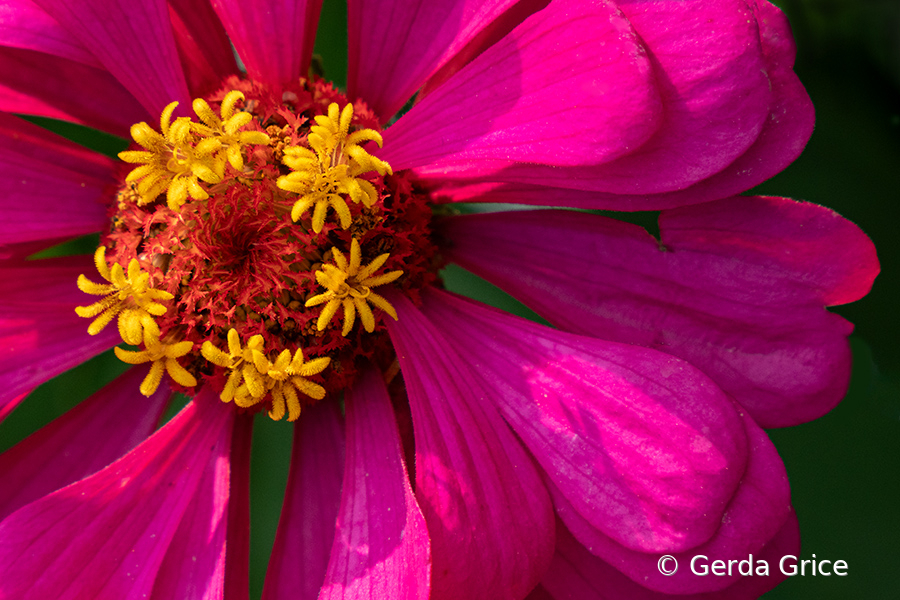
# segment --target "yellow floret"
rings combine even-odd
[[[309,148],[294,146],[286,148],[283,162],[295,172],[278,178],[277,184],[279,188],[299,194],[299,198],[292,207],[291,217],[294,222],[313,207],[312,229],[318,234],[323,228],[329,206],[337,213],[342,228],[347,229],[351,222],[351,214],[343,196],[349,196],[351,201],[370,207],[378,201],[378,192],[370,182],[359,176],[374,171],[382,175],[393,174],[389,164],[369,154],[360,144],[372,141],[381,146],[383,140],[379,133],[370,129],[363,129],[350,134],[349,130],[353,115],[353,107],[350,103],[340,110],[336,102],[329,105],[328,116],[320,115],[315,117],[316,125],[311,126],[308,138]]]
[[[143,341],[146,331],[159,336],[159,330],[152,316],[162,316],[166,311],[166,307],[158,302],[172,299],[173,295],[165,291],[154,289],[149,285],[150,275],[142,270],[137,259],[131,259],[126,272],[120,264],[116,263],[110,269],[105,258],[106,247],[100,246],[93,257],[100,276],[109,284],[99,284],[89,280],[83,274],[78,277],[77,285],[80,290],[89,294],[106,296],[92,305],[76,307],[76,315],[88,318],[96,317],[88,328],[89,335],[95,335],[102,331],[117,315],[120,335],[125,342],[132,345],[138,345]]]
[[[158,334],[146,334],[145,339],[145,351],[129,351],[118,347],[114,348],[116,356],[121,360],[129,364],[135,364],[152,363],[150,370],[139,388],[141,393],[146,396],[150,396],[158,389],[165,371],[173,380],[185,387],[193,387],[197,385],[197,381],[194,376],[178,363],[176,359],[184,356],[192,350],[193,343],[189,341],[183,341],[171,343],[160,341]]]
[[[323,269],[315,273],[316,279],[327,291],[308,299],[304,305],[308,307],[326,303],[317,321],[317,328],[320,332],[329,324],[339,307],[343,307],[343,320],[342,335],[345,336],[351,331],[358,313],[366,331],[373,332],[375,325],[374,316],[369,303],[379,308],[396,320],[397,316],[395,309],[386,299],[371,290],[371,288],[393,282],[403,274],[402,270],[392,271],[376,276],[375,272],[382,267],[389,257],[389,253],[381,254],[361,269],[361,249],[358,241],[353,237],[349,262],[339,250],[332,248],[332,254],[335,261],[335,265],[325,264]]]

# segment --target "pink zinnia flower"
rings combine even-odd
[[[13,0],[0,20],[0,110],[61,118],[132,138],[137,142],[114,162],[8,114],[0,115],[2,196],[2,417],[39,384],[124,340],[138,348],[115,353],[137,367],[0,457],[0,598],[239,598],[247,596],[249,446],[253,414],[296,420],[290,480],[263,598],[654,598],[702,594],[703,598],[751,598],[779,583],[778,574],[697,578],[685,568],[667,578],[656,569],[659,556],[769,559],[798,551],[799,538],[784,467],[763,430],[816,419],[840,401],[849,379],[848,322],[823,309],[867,294],[878,267],[872,244],[858,228],[827,209],[786,199],[733,196],[777,173],[800,153],[812,129],[812,106],[792,70],[794,48],[781,12],[762,0],[671,1],[350,0],[348,93],[307,75],[320,4],[314,0],[239,2],[232,0],[113,1]],[[450,260],[509,291],[557,328],[540,326],[441,290],[437,272]],[[659,241],[634,225],[583,212],[543,210],[432,218],[432,210],[462,200],[598,209],[661,210]],[[102,230],[95,257],[26,258],[61,240]],[[185,409],[154,432],[174,389],[194,396]],[[416,92],[416,105],[389,127],[392,118]],[[238,75],[229,38],[248,71]]]

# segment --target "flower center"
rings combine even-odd
[[[111,210],[111,225],[94,257],[101,284],[79,276],[80,290],[103,298],[75,311],[93,320],[88,329],[93,336],[117,318],[122,340],[138,350],[115,349],[118,357],[131,364],[152,363],[140,392],[152,395],[166,374],[182,392],[212,384],[222,400],[252,411],[267,408],[272,419],[297,419],[303,405],[334,395],[353,384],[362,363],[373,363],[388,372],[395,360],[382,320],[398,316],[377,288],[393,287],[411,296],[435,279],[439,261],[431,239],[429,198],[408,173],[394,173],[389,165],[371,154],[382,144],[379,123],[362,101],[352,103],[322,80],[303,80],[275,91],[257,82],[231,77],[219,92],[191,104],[196,117],[173,117],[178,103],[171,103],[161,114],[159,132],[143,122],[131,127],[135,145],[118,156],[128,165]]]

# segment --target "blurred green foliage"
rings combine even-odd
[[[772,3],[782,7],[791,19],[795,34],[802,46],[801,61],[808,62],[834,60],[839,53],[848,59],[847,63],[861,60],[880,70],[885,77],[900,87],[900,3],[896,0],[777,0]]]

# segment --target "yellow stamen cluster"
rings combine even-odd
[[[339,250],[332,248],[332,254],[335,261],[335,265],[325,264],[323,269],[315,273],[317,281],[328,291],[312,297],[304,305],[308,307],[326,303],[317,321],[317,327],[320,332],[328,325],[339,307],[343,307],[343,320],[342,335],[346,336],[352,329],[358,312],[366,332],[373,332],[375,327],[374,316],[368,302],[384,311],[396,320],[398,318],[395,310],[391,304],[381,296],[371,290],[371,288],[393,282],[404,273],[400,270],[392,271],[376,276],[375,272],[382,267],[389,257],[388,253],[381,254],[366,266],[361,269],[361,249],[358,241],[353,237],[349,262]]]
[[[221,119],[214,114],[207,103],[201,99],[194,100],[193,107],[203,124],[194,123],[189,117],[178,117],[173,124],[170,119],[179,102],[172,102],[163,111],[160,121],[161,135],[144,122],[131,126],[131,136],[145,151],[123,151],[118,156],[125,162],[142,165],[132,170],[126,178],[129,183],[137,182],[136,190],[140,196],[139,204],[144,205],[154,201],[161,193],[166,192],[168,207],[177,212],[189,197],[195,200],[205,200],[209,195],[200,183],[215,184],[222,180],[227,162],[240,171],[243,167],[242,147],[248,144],[266,144],[270,141],[267,135],[258,131],[239,132],[253,117],[248,113],[234,113],[236,102],[245,98],[241,92],[232,91],[222,100]]]
[[[96,335],[101,331],[118,315],[119,332],[125,342],[132,345],[139,345],[147,334],[158,336],[160,332],[153,318],[165,314],[167,308],[158,302],[173,299],[172,294],[149,287],[149,274],[142,270],[137,259],[132,259],[126,272],[120,264],[114,264],[110,269],[105,258],[106,247],[100,246],[95,253],[94,262],[100,275],[109,284],[99,284],[90,280],[83,274],[78,277],[77,286],[83,292],[94,295],[104,295],[103,299],[87,306],[80,306],[75,309],[78,316],[88,318],[96,317],[87,330],[90,335]]]
[[[116,356],[124,362],[135,365],[151,362],[151,368],[140,387],[140,392],[146,396],[152,395],[161,383],[163,372],[168,373],[170,377],[178,383],[186,387],[193,387],[197,385],[197,381],[194,376],[181,366],[176,359],[184,356],[192,350],[193,342],[185,341],[171,343],[161,341],[157,334],[148,333],[145,337],[145,351],[129,351],[118,347],[114,348]]]
[[[372,184],[358,176],[375,170],[381,175],[392,174],[391,167],[385,162],[372,156],[359,145],[374,140],[380,147],[384,141],[379,133],[370,129],[362,129],[349,134],[354,108],[350,103],[340,110],[337,103],[332,103],[328,109],[328,115],[317,116],[308,136],[309,147],[291,146],[285,149],[284,163],[295,171],[278,179],[278,188],[301,195],[292,207],[291,218],[295,222],[313,206],[312,228],[315,233],[321,232],[329,205],[337,214],[342,228],[347,229],[352,221],[350,211],[343,197],[347,194],[352,201],[370,207],[378,201],[378,192]]]
[[[230,371],[226,385],[220,396],[222,402],[229,402],[233,399],[238,406],[249,407],[261,402],[267,395],[271,395],[272,407],[268,415],[274,420],[280,420],[287,410],[289,422],[299,418],[301,408],[298,392],[318,401],[325,397],[325,389],[305,378],[322,372],[330,363],[331,357],[322,357],[305,362],[301,349],[297,349],[292,357],[289,350],[283,350],[272,363],[263,352],[263,339],[261,335],[251,337],[245,348],[241,347],[239,335],[235,329],[230,329],[227,337],[228,353],[224,352],[208,341],[204,342],[201,348],[202,355],[211,362]]]

